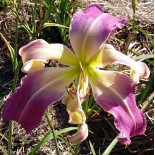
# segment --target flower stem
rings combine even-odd
[[[33,9],[32,18],[32,24],[33,22],[32,26],[32,30],[33,34],[31,40],[32,40],[36,39],[37,35],[36,37],[36,16],[37,4],[37,0],[34,1],[35,4]]]
[[[16,88],[18,77],[19,69],[21,65],[22,61],[20,61],[17,65],[17,67],[15,71],[14,72],[14,78],[13,82],[12,91],[13,93],[16,89]],[[12,141],[12,120],[10,120],[9,123],[9,134],[8,141],[9,139],[8,144],[8,155],[11,155],[11,151]]]
[[[8,155],[11,155],[11,151],[12,141],[12,120],[10,120],[9,123],[9,134],[8,141],[9,139],[8,146]]]
[[[21,65],[22,61],[21,60],[18,64],[17,57],[18,43],[17,44],[18,36],[18,18],[16,18],[16,22],[15,29],[16,30],[15,37],[15,46],[14,48],[15,52],[14,63],[14,67],[13,69],[14,73],[14,77],[12,89],[12,92],[15,92],[18,79],[19,69]],[[12,139],[12,120],[10,120],[9,123],[9,132],[8,141],[9,139],[8,144],[8,155],[11,155]],[[18,2],[20,3],[16,3],[16,2],[15,0],[14,7],[17,12],[18,12],[19,4],[20,6],[21,1]]]
[[[135,31],[136,21],[136,10],[137,0],[132,0],[132,4],[133,14],[133,26],[132,24],[133,28],[133,31]]]
[[[46,119],[51,130],[53,134],[55,146],[56,148],[56,154],[59,155],[60,155],[57,141],[55,133],[54,128],[51,122],[52,122],[50,117],[48,111],[46,111],[45,114]]]

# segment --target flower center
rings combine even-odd
[[[88,94],[88,88],[89,90],[88,86],[88,82],[87,69],[87,65],[82,65],[80,61],[79,63],[80,67],[80,75],[77,88],[77,98],[79,103],[82,103],[85,99]]]

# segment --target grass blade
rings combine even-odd
[[[90,140],[89,142],[89,146],[90,144],[91,151],[93,155],[96,155],[94,148]]]
[[[69,28],[67,26],[55,23],[44,23],[43,28],[53,26],[64,28],[68,28],[67,29]]]
[[[3,153],[3,155],[8,155],[8,154],[4,147],[0,145],[0,149]]]
[[[107,148],[102,155],[109,155],[113,148],[114,148],[118,141],[117,137],[116,137]]]
[[[140,97],[138,104],[139,105],[141,105],[143,101],[143,100],[146,96],[146,95],[150,89],[151,85],[152,86],[154,78],[154,74],[152,74],[150,79],[148,83],[147,82],[147,86],[141,94]]]
[[[148,54],[146,55],[140,55],[135,57],[134,60],[139,61],[143,61],[147,59],[153,59],[154,57],[154,55],[152,54]]]
[[[5,136],[5,134],[4,136],[1,132],[0,135],[2,138],[0,139],[5,139],[8,143],[8,140]]]
[[[143,30],[142,28],[138,26],[137,29],[143,33],[146,37],[147,38],[148,38],[152,47],[154,47],[154,42],[153,38],[149,35],[147,31]]]
[[[52,133],[50,134],[46,134],[34,148],[33,148],[29,154],[30,155],[35,155],[36,151],[44,144],[48,141],[52,139],[53,139],[53,134]],[[77,127],[68,127],[70,128],[65,128],[58,131],[55,131],[55,135],[57,136],[70,131],[77,130]]]
[[[147,99],[143,104],[142,108],[140,109],[143,111],[147,110],[146,109],[152,101],[154,97],[154,91]]]
[[[15,50],[14,49],[7,40],[1,32],[0,34],[2,38],[6,44],[9,50],[10,54],[13,67],[13,70],[17,67],[14,65],[18,63],[16,63],[17,59],[15,57],[16,53],[15,55]]]

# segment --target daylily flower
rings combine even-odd
[[[88,127],[86,123],[86,118],[81,106],[83,102],[89,94],[88,87],[91,87],[95,101],[103,110],[113,115],[115,119],[114,124],[119,131],[118,140],[124,144],[130,144],[131,142],[130,138],[144,133],[146,129],[146,119],[144,115],[137,106],[134,93],[135,89],[135,83],[139,82],[140,79],[149,77],[149,68],[142,62],[136,62],[129,57],[118,51],[111,45],[105,43],[108,38],[118,29],[120,29],[125,25],[126,18],[118,18],[103,12],[101,8],[97,5],[91,5],[85,9],[77,11],[73,17],[70,25],[69,36],[74,53],[67,47],[61,44],[50,44],[41,39],[35,40],[26,45],[18,50],[23,62],[22,72],[29,73],[23,77],[21,81],[21,86],[9,98],[6,102],[2,115],[5,120],[15,120],[29,133],[38,126],[41,122],[42,117],[48,106],[62,99],[62,102],[66,105],[69,116],[69,123],[81,124],[79,131],[69,138],[69,139],[72,144],[76,144],[87,138],[88,132]],[[105,70],[105,66],[119,63],[131,67],[130,76],[126,75],[123,73],[115,71],[111,71]],[[45,67],[45,64],[51,60],[55,60],[64,65],[64,67]]]

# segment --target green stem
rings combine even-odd
[[[33,33],[30,28],[27,22],[22,20],[18,13],[17,13],[15,9],[14,8],[13,12],[16,17],[17,19],[18,17],[18,21],[22,24],[20,25],[24,25],[23,26],[29,35],[31,39],[33,35]]]
[[[33,12],[32,17],[33,17],[32,21],[33,25],[32,23],[32,29],[33,35],[31,39],[32,40],[36,39],[36,14],[37,4],[37,0],[35,0],[35,5],[33,9]]]
[[[56,152],[57,155],[60,155],[58,146],[57,141],[57,139],[55,133],[54,128],[51,122],[52,122],[50,117],[48,111],[46,111],[45,116],[47,120],[49,126],[53,134],[54,142],[55,142]]]
[[[125,54],[127,54],[129,45],[130,45],[130,43],[133,38],[135,34],[136,24],[137,24],[136,21],[136,10],[137,0],[132,0],[132,7],[133,11],[132,22],[132,33],[129,33],[127,37],[125,49]]]
[[[135,31],[136,21],[136,10],[137,0],[132,0],[132,4],[133,14],[133,26],[132,24],[133,28],[133,33]]]
[[[15,31],[16,31],[15,34],[15,58],[17,58],[17,55],[18,45],[17,41],[18,43],[18,22],[19,22],[18,18],[16,18]],[[15,9],[18,14],[18,11],[19,3],[16,7],[15,5]]]
[[[38,32],[38,37],[44,24],[48,19],[50,15],[50,13],[53,7],[54,3],[54,1],[52,0],[50,4],[49,5],[48,9],[43,20],[41,21]]]
[[[21,62],[19,63],[18,64],[17,57],[18,43],[17,44],[18,38],[18,18],[16,18],[16,22],[15,29],[16,30],[15,37],[15,51],[14,64],[15,62],[14,67],[14,78],[13,82],[12,91],[13,93],[16,89],[16,88],[18,77],[19,70]],[[9,123],[9,136],[8,141],[9,139],[8,144],[8,155],[11,155],[12,139],[12,120],[10,120]],[[20,0],[19,3],[14,5],[14,7],[18,13],[19,4],[20,6]]]
[[[12,141],[12,120],[10,120],[9,123],[9,136],[8,141],[9,139],[8,144],[8,155],[11,155],[11,151]],[[14,75],[14,79],[12,88],[12,92],[13,92],[17,89],[16,88],[18,77],[19,69],[21,65],[22,61],[20,61],[17,68],[16,69]]]
[[[8,155],[11,155],[11,151],[12,143],[12,120],[10,120],[9,123],[9,134],[8,141],[9,139],[8,148]]]

